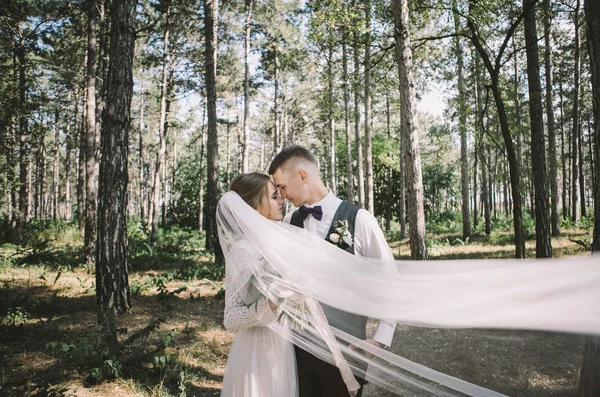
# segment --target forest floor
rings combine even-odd
[[[83,267],[60,264],[60,260],[81,248],[64,241],[54,247],[54,261],[38,254],[38,264],[16,260],[32,254],[9,244],[0,245],[0,396],[218,396],[228,352],[235,335],[223,328],[222,274],[215,270],[212,277],[203,276],[211,273],[209,260],[201,255],[189,255],[199,258],[194,263],[180,258],[170,267],[153,258],[137,258],[130,274],[133,307],[129,313],[116,319],[121,342],[162,316],[163,323],[144,337],[125,345],[119,359],[103,363],[92,359],[99,344],[96,330],[94,273]],[[420,329],[398,325],[392,350],[411,360],[511,396],[542,397],[563,397],[576,396],[583,341],[582,336],[535,332],[508,332],[489,330]],[[511,258],[514,251],[508,234],[497,233],[492,237],[477,235],[466,245],[453,234],[430,236],[430,259],[491,258]],[[555,257],[587,255],[581,246],[571,241],[586,238],[589,230],[565,229],[562,236],[552,240]],[[408,240],[390,242],[397,258],[407,258],[409,250]],[[363,397],[389,395],[369,384]],[[534,257],[534,241],[527,241],[528,257]],[[106,380],[112,370],[120,373],[120,378]],[[204,268],[204,273],[190,272],[190,267]]]

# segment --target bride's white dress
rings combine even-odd
[[[225,300],[224,324],[227,330],[237,333],[228,357],[222,386],[221,397],[293,397],[298,395],[296,365],[293,344],[278,334],[286,330],[281,329],[276,332],[267,326],[281,327],[276,322],[278,313],[271,310],[266,298],[260,298],[255,304],[248,307],[244,301],[251,276],[250,266],[260,266],[262,258],[248,242],[238,241],[230,250],[226,259]]]

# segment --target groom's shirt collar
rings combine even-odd
[[[321,206],[322,210],[322,217],[321,221],[317,221],[312,215],[308,215],[304,221],[304,228],[310,232],[324,239],[326,238],[330,227],[336,212],[342,202],[342,200],[335,196],[330,189],[329,193],[322,199],[318,202],[314,203],[310,206],[305,204],[306,207],[310,207]]]
[[[336,197],[330,189],[327,195],[319,201],[310,205],[304,204],[305,207],[313,208],[317,206],[321,206],[324,212],[331,209],[331,207],[335,206],[337,211],[337,205],[338,207],[341,202],[341,200]]]

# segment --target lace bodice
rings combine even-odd
[[[248,283],[252,275],[250,263],[254,266],[260,265],[261,257],[248,242],[242,241],[235,244],[230,251],[226,259],[225,300],[224,327],[229,331],[236,332],[242,329],[259,326],[265,326],[275,321],[277,317],[277,313],[271,310],[268,301],[265,297],[259,299],[255,304],[248,307],[244,301],[244,295],[247,290]]]

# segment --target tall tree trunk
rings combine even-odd
[[[571,170],[572,174],[571,187],[571,219],[574,223],[580,219],[579,195],[579,146],[580,134],[579,111],[580,68],[580,38],[579,34],[580,26],[579,16],[580,8],[580,0],[576,0],[575,10],[573,15],[575,28],[574,57],[575,64],[574,67],[574,84],[572,118],[572,146],[571,157],[572,163]]]
[[[404,154],[407,171],[407,181],[410,233],[411,258],[418,260],[427,260],[427,253],[422,176],[418,133],[415,127],[416,99],[412,66],[412,51],[410,45],[409,16],[408,0],[392,0],[395,30],[396,56],[399,72],[399,86],[401,105],[401,126],[405,139],[406,146]]]
[[[360,111],[359,107],[360,99],[359,89],[360,85],[360,47],[359,34],[355,28],[353,31],[353,48],[354,74],[353,78],[354,102],[354,119],[355,135],[356,149],[357,171],[359,194],[359,199],[358,206],[365,208],[365,190],[364,169],[363,146],[360,129]],[[354,0],[353,3],[354,8],[358,7],[358,1]]]
[[[160,207],[161,175],[164,166],[165,160],[167,133],[167,107],[169,92],[168,86],[169,82],[170,58],[169,43],[170,37],[170,17],[171,9],[168,5],[166,12],[166,18],[163,39],[163,50],[162,69],[160,103],[160,114],[158,138],[159,138],[158,147],[154,172],[152,195],[152,202],[153,210],[150,224],[151,228],[150,241],[152,245],[155,245],[158,231],[158,222]]]
[[[273,138],[273,156],[277,154],[281,150],[280,143],[280,138],[279,111],[280,113],[279,104],[279,47],[277,42],[274,40],[272,44],[274,53],[274,115]]]
[[[45,134],[41,133],[39,139],[39,148],[36,155],[36,181],[34,191],[34,206],[33,211],[34,219],[44,219],[46,214],[45,207],[45,187],[46,165],[46,153]]]
[[[205,152],[205,140],[206,136],[205,131],[205,124],[201,128],[200,145],[199,168],[200,166],[199,175],[199,212],[198,229],[198,233],[202,233],[204,229],[204,182],[205,182],[204,178],[205,170],[204,164]],[[203,106],[203,115],[202,120],[204,120],[204,114],[206,111],[206,104],[204,101]]]
[[[491,80],[491,88],[493,93],[502,133],[506,148],[506,151],[509,162],[509,166],[513,203],[513,219],[515,238],[515,256],[522,259],[525,255],[525,241],[523,231],[522,206],[522,201],[520,184],[521,180],[521,174],[516,152],[514,146],[512,136],[509,129],[506,109],[504,103],[500,90],[500,81],[499,69],[502,63],[498,62],[493,65],[488,54],[480,40],[476,26],[472,20],[466,21],[472,34],[472,42],[479,53],[490,76]],[[508,37],[513,34],[520,20],[516,20],[509,29]],[[474,5],[472,0],[468,3],[470,8]],[[503,50],[496,56],[501,58]]]
[[[251,37],[252,15],[254,3],[254,0],[246,0],[245,38],[245,42],[244,63],[245,67],[244,88],[244,109],[243,128],[242,151],[242,173],[249,173],[249,141],[250,137],[249,118],[249,87],[250,75],[249,60],[251,44],[250,43]]]
[[[364,88],[365,130],[365,152],[367,185],[366,183],[365,199],[366,209],[374,215],[374,192],[373,169],[372,142],[372,122],[373,124],[372,113],[371,84],[371,0],[364,1],[365,13],[365,58],[364,63],[365,67]]]
[[[489,160],[487,155],[488,151],[487,145],[484,143],[481,148],[481,162],[482,184],[482,200],[484,207],[483,209],[484,213],[484,226],[486,235],[490,235],[491,231],[491,214],[489,188],[488,178],[489,174],[488,169]]]
[[[580,197],[581,217],[587,217],[586,198],[585,178],[584,169],[584,150],[585,146],[583,136],[583,131],[581,123],[581,114],[580,117],[580,125],[578,129],[579,131],[579,148],[578,152],[579,158],[578,165],[579,163],[579,177]],[[582,95],[583,98],[583,92]]]
[[[85,219],[86,215],[85,204],[85,191],[86,169],[86,141],[87,99],[84,99],[84,103],[82,109],[82,117],[79,125],[78,136],[78,154],[77,171],[78,175],[77,182],[77,212],[78,226],[81,231],[85,231]],[[87,98],[87,93],[83,96]]]
[[[399,213],[400,231],[400,235],[401,239],[404,239],[406,235],[406,167],[405,156],[404,156],[406,144],[404,135],[401,131],[399,139],[399,152],[400,178],[399,201]]]
[[[53,161],[53,165],[52,196],[52,216],[54,221],[58,220],[59,214],[59,150],[60,136],[59,132],[60,114],[58,110],[56,110],[55,115],[55,121],[54,125],[55,133],[53,151],[52,155]]]
[[[567,183],[568,177],[566,156],[565,147],[564,119],[564,102],[563,97],[562,76],[561,72],[561,79],[559,79],[559,88],[560,110],[560,118],[561,140],[561,153],[562,175],[562,211],[563,219],[566,220],[569,216],[569,200],[567,199],[568,187]]]
[[[547,182],[543,120],[542,93],[539,76],[539,64],[535,6],[528,7],[527,3],[531,2],[535,3],[538,0],[523,0],[524,9],[528,9],[525,13],[524,21],[527,63],[527,69],[529,93],[529,105],[531,136],[531,152],[535,200],[536,244],[536,258],[552,258],[551,234],[549,200],[547,189]],[[533,148],[540,148],[538,151]]]
[[[225,174],[226,178],[226,186],[229,187],[231,179],[231,161],[230,134],[231,127],[230,118],[229,111],[230,113],[230,108],[229,104],[225,107],[227,108],[226,117],[226,151],[225,149],[226,156],[226,160],[225,162],[226,166],[226,170]]]
[[[558,188],[557,161],[555,127],[553,97],[553,85],[551,43],[551,19],[550,0],[544,0],[544,31],[545,49],[544,53],[545,69],[545,99],[548,136],[549,173],[551,194],[551,225],[552,229],[551,234],[554,237],[560,236],[558,206]]]
[[[18,210],[17,206],[16,171],[16,163],[15,156],[17,128],[14,116],[11,119],[9,131],[11,137],[6,141],[8,142],[7,161],[8,170],[7,173],[7,181],[9,184],[9,193],[7,197],[8,201],[7,205],[9,213],[8,214],[8,221],[10,234],[11,238],[15,236],[17,217],[16,215]]]
[[[391,141],[392,137],[391,132],[391,114],[390,91],[389,86],[387,82],[388,80],[386,75],[385,91],[386,105],[386,123],[387,139]],[[385,205],[385,213],[384,217],[385,221],[385,230],[391,230],[391,223],[393,216],[393,211],[392,205]],[[388,183],[385,189],[385,193],[390,201],[394,200],[393,199],[394,191],[392,183]],[[385,166],[387,175],[388,181],[393,181],[393,170],[391,166]]]
[[[346,143],[346,169],[347,191],[347,200],[350,202],[354,202],[354,183],[352,161],[352,144],[350,126],[350,106],[348,74],[348,53],[347,49],[348,33],[347,25],[345,23],[342,27],[342,57],[343,73],[342,77],[343,81],[344,99],[344,110],[345,122],[344,127]],[[344,3],[344,12],[347,13],[346,3]]]
[[[96,63],[97,59],[96,44],[96,38],[97,34],[96,27],[97,11],[98,7],[97,0],[88,0],[87,7],[88,20],[87,33],[87,63],[86,86],[86,130],[85,134],[86,162],[86,198],[85,207],[86,211],[85,220],[85,264],[90,269],[96,262],[96,242],[97,224],[96,220],[97,212],[97,197],[98,193],[96,147],[97,136],[96,109]]]
[[[17,222],[17,240],[23,243],[23,235],[25,226],[29,218],[30,173],[31,171],[31,163],[29,157],[29,153],[30,145],[29,141],[28,122],[26,116],[26,93],[27,87],[26,82],[25,45],[24,38],[19,25],[18,30],[19,41],[16,50],[16,57],[18,61],[19,87],[19,180],[20,184],[19,197],[19,207]]]
[[[114,321],[114,314],[127,312],[131,307],[130,291],[128,281],[128,242],[126,216],[127,204],[129,127],[131,119],[130,112],[133,89],[133,78],[132,74],[135,34],[136,0],[113,1],[111,11],[112,27],[111,31],[110,64],[107,83],[106,108],[103,114],[101,139],[103,152],[99,176],[98,239],[98,245],[96,265],[96,291],[98,323],[106,328],[111,350],[116,351],[118,346]]]
[[[475,82],[475,89],[477,113],[475,120],[476,125],[475,129],[476,133],[476,138],[474,158],[473,174],[474,184],[473,188],[474,214],[474,227],[477,228],[478,224],[478,206],[477,199],[478,187],[477,176],[479,171],[478,167],[478,163],[484,151],[484,145],[483,102],[482,97],[483,93],[481,81],[481,75],[480,58],[476,51],[471,46],[472,52],[471,56],[474,61],[475,71],[474,72]],[[483,160],[481,165],[482,183],[484,176]],[[486,189],[482,184],[482,190]]]
[[[330,182],[330,188],[335,196],[336,194],[336,156],[335,149],[336,145],[335,126],[334,114],[333,85],[333,45],[330,41],[328,44],[328,54],[327,63],[328,67],[327,71],[328,85],[328,118],[329,140],[329,160]]]
[[[462,234],[463,240],[470,239],[471,233],[469,199],[470,195],[469,190],[469,172],[467,132],[466,123],[467,114],[466,107],[466,103],[463,68],[463,53],[459,36],[454,37],[454,49],[457,60],[456,68],[457,68],[457,84],[458,98],[457,97],[458,106],[459,132],[461,141],[461,155],[460,159],[461,167],[461,205],[463,232]],[[455,33],[459,33],[461,30],[458,12],[453,12]],[[453,8],[456,8],[456,1],[453,0]]]
[[[207,101],[208,120],[207,141],[207,168],[206,223],[206,248],[208,252],[215,253],[215,259],[216,263],[223,264],[222,251],[218,239],[216,223],[216,209],[219,197],[218,148],[217,114],[216,107],[217,94],[216,87],[217,51],[218,0],[204,0],[206,47],[206,79]]]
[[[594,142],[593,151],[595,162],[593,171],[595,184],[593,185],[594,215],[593,252],[600,252],[600,0],[586,0],[584,4],[587,30],[587,45],[590,61],[590,66],[592,87],[594,131],[593,142]],[[597,354],[596,375],[596,393],[600,392],[600,354]]]
[[[517,46],[515,35],[513,35],[513,47],[515,52],[514,55],[514,61],[513,65],[514,69],[514,90],[513,94],[515,98],[515,104],[514,115],[515,119],[517,143],[517,159],[519,168],[522,170],[523,166],[523,147],[524,147],[522,126],[521,121],[521,106],[519,94],[520,81],[519,74],[519,52]]]
[[[140,112],[139,132],[138,139],[138,151],[139,155],[138,168],[139,190],[138,194],[139,212],[140,220],[145,223],[145,207],[146,199],[145,201],[147,183],[144,171],[145,148],[144,147],[143,138],[145,126],[144,120],[145,108],[145,95],[143,81],[142,82]]]
[[[65,157],[65,217],[67,221],[70,221],[72,217],[71,186],[71,155],[72,147],[71,126],[72,122],[67,113],[65,120],[66,150]],[[73,119],[76,123],[78,111],[78,101],[77,97],[75,98]],[[67,100],[69,104],[71,101],[72,91],[69,89]]]
[[[595,183],[593,187],[594,209],[594,226],[592,248],[594,255],[598,256],[600,251],[600,0],[585,0],[584,5],[587,30],[587,46],[590,60],[593,106],[594,132],[594,153],[595,163],[592,171],[595,175]],[[589,336],[586,341],[584,350],[582,366],[580,374],[580,397],[591,397],[600,395],[600,336]]]

